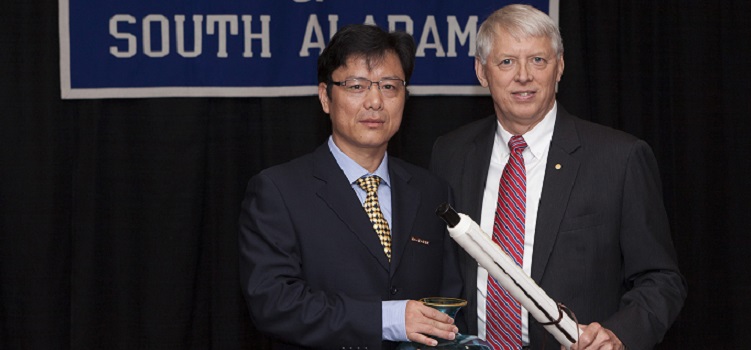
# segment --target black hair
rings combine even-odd
[[[364,57],[370,66],[384,58],[387,53],[392,52],[398,56],[405,75],[404,80],[409,82],[414,66],[416,47],[413,37],[405,32],[387,32],[377,26],[361,24],[353,24],[341,28],[333,37],[318,59],[318,82],[328,83],[327,93],[330,97],[332,75],[333,71],[342,66],[346,65],[348,59],[352,57]]]

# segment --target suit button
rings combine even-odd
[[[390,291],[392,295],[396,295],[398,292],[399,291],[397,287],[393,286],[392,286]]]

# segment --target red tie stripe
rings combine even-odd
[[[522,152],[528,146],[523,138],[518,135],[512,137],[509,143],[510,154],[508,162],[503,170],[499,186],[499,193],[493,229],[493,240],[521,267],[523,256],[526,204],[526,172]],[[521,305],[503,289],[493,277],[489,276],[488,281],[486,326],[487,340],[495,350],[517,349],[521,348]]]

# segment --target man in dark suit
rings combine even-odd
[[[420,303],[416,299],[435,296],[459,297],[462,287],[455,243],[446,235],[445,226],[434,213],[439,204],[450,200],[448,184],[425,170],[387,155],[387,143],[399,128],[407,95],[406,87],[414,66],[415,43],[407,33],[387,33],[375,26],[354,25],[342,28],[331,40],[318,61],[319,98],[323,109],[332,119],[332,134],[328,141],[313,152],[290,162],[264,170],[249,181],[240,217],[241,283],[253,323],[259,330],[271,336],[275,349],[389,349],[406,340],[434,345],[437,341],[427,335],[453,340],[458,330],[450,317]],[[375,181],[368,186],[366,177]]]
[[[520,215],[523,252],[519,265],[553,300],[563,303],[575,314],[582,332],[572,349],[650,349],[659,343],[681,309],[686,296],[685,281],[679,272],[662,198],[658,167],[650,147],[644,142],[628,134],[576,118],[565,111],[555,100],[555,88],[564,70],[563,47],[557,25],[545,14],[527,5],[510,5],[495,12],[482,24],[477,37],[476,72],[481,85],[489,88],[494,103],[495,115],[472,123],[438,139],[433,150],[431,168],[452,185],[457,211],[467,213],[489,235],[495,231],[506,236],[504,205],[509,202],[498,194],[505,185],[499,184],[513,152],[507,145],[511,139],[523,140],[520,149],[522,200]],[[495,307],[488,304],[490,289],[486,270],[465,253],[460,257],[468,305],[465,309],[470,334],[478,334],[482,339],[492,338],[489,329],[497,327]],[[555,339],[522,309],[519,323],[509,326],[516,345],[537,349],[557,347]]]

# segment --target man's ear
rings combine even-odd
[[[565,66],[564,61],[564,57],[562,53],[558,63],[557,82],[560,82],[564,69]]]
[[[481,86],[484,87],[488,87],[488,82],[486,78],[486,74],[484,65],[480,62],[479,58],[475,58],[475,67],[476,75]]]
[[[330,101],[327,90],[327,84],[326,84],[322,82],[318,84],[318,92],[319,100],[321,104],[323,111],[327,114],[329,114],[329,109]]]

